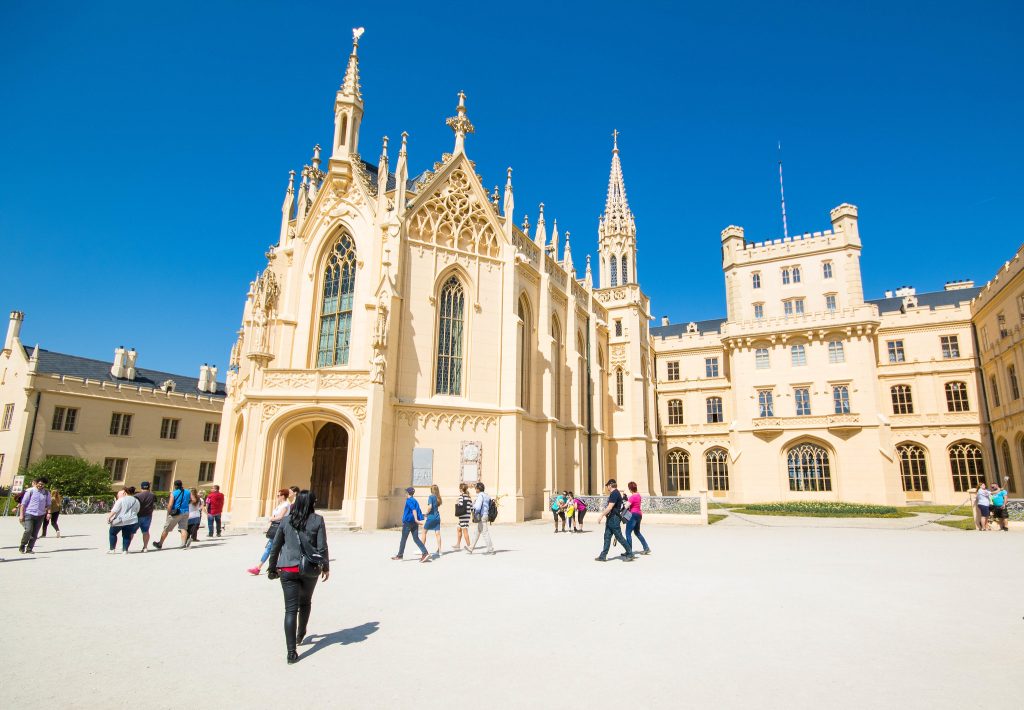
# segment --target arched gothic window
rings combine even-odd
[[[705,456],[707,481],[709,490],[716,491],[729,491],[728,463],[728,459],[726,451],[720,448],[716,448],[708,451]]]
[[[802,491],[823,492],[831,490],[830,465],[828,452],[820,446],[809,443],[804,443],[790,449],[787,455],[787,462],[789,481],[789,487],[791,491]]]
[[[610,258],[610,286],[617,286],[617,262],[616,258],[613,254]]]
[[[585,341],[582,331],[577,334],[577,354],[578,404],[578,414],[577,421],[582,425],[586,425],[587,419],[587,412],[586,408],[587,396],[587,382],[586,349]]]
[[[518,405],[525,410],[529,409],[530,392],[531,386],[530,373],[531,355],[530,338],[532,321],[530,315],[529,307],[524,297],[519,300],[518,309],[519,322],[517,327],[518,339],[519,378],[518,399]]]
[[[668,421],[669,425],[679,425],[684,423],[683,414],[683,404],[682,400],[676,399],[668,401]]]
[[[670,450],[667,456],[667,470],[668,472],[667,487],[670,493],[676,493],[690,490],[690,483],[689,456],[687,452],[682,450]]]
[[[949,454],[954,487],[956,492],[964,492],[976,487],[984,478],[984,468],[981,450],[978,446],[970,442],[960,442],[950,447]]]
[[[1003,439],[1001,446],[1001,451],[1003,462],[1003,476],[1008,478],[1007,485],[1007,489],[1011,490],[1010,486],[1014,479],[1013,467],[1010,449],[1008,442]]]
[[[327,260],[324,275],[317,355],[317,367],[328,367],[348,364],[356,263],[356,255],[354,242],[348,234],[342,234],[338,239]]]
[[[628,256],[624,255],[621,258],[621,268],[622,284],[626,284],[630,283],[629,268],[629,260]]]
[[[929,491],[925,453],[922,447],[915,444],[905,444],[897,447],[897,453],[899,458],[903,490],[907,492],[925,492]]]
[[[439,308],[437,358],[436,367],[436,394],[460,396],[463,370],[463,347],[465,300],[464,288],[458,278],[454,276],[449,277],[442,287],[438,301]]]
[[[620,407],[624,406],[624,377],[622,369],[616,369],[616,404]]]
[[[561,409],[560,404],[562,392],[561,376],[563,365],[563,350],[561,329],[557,317],[552,317],[552,340],[551,364],[552,378],[552,393],[551,412],[554,419],[561,419]]]

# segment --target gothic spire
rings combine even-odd
[[[507,173],[507,181],[505,186],[503,204],[503,213],[507,232],[511,235],[511,229],[514,225],[513,219],[514,205],[514,201],[512,181],[512,168],[508,166]]]
[[[613,148],[608,190],[605,212],[603,216],[603,225],[607,233],[630,232],[633,222],[633,217],[628,204],[617,142],[619,133],[616,129],[613,133]]]
[[[353,44],[351,53],[349,57],[348,63],[344,80],[341,86],[341,94],[347,96],[352,97],[361,102],[361,89],[359,81],[359,75],[357,51],[359,40],[364,32],[364,28],[353,28]]]

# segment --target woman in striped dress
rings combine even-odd
[[[473,501],[471,497],[468,493],[468,485],[465,483],[460,483],[459,488],[460,493],[456,503],[456,510],[458,519],[457,536],[456,542],[452,549],[459,550],[464,540],[465,549],[469,549],[470,544],[468,527],[471,519]]]

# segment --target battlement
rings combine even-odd
[[[722,231],[723,255],[725,266],[741,262],[749,264],[754,262],[814,253],[820,251],[854,246],[859,248],[861,244],[857,225],[858,215],[857,207],[846,202],[830,210],[832,229],[754,242],[745,240],[743,227],[731,225]]]

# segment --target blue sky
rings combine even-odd
[[[506,165],[515,168],[517,223],[540,202],[571,234],[575,260],[596,251],[596,225],[606,191],[612,128],[618,128],[628,195],[638,223],[640,281],[658,315],[681,321],[725,315],[718,233],[728,224],[743,225],[750,240],[780,237],[776,141],[783,142],[790,233],[827,229],[829,208],[846,201],[860,206],[865,295],[906,284],[933,291],[952,278],[988,279],[1022,242],[1018,219],[1024,208],[1023,10],[1014,2],[898,3],[759,2],[457,5],[346,2],[6,3],[0,9],[0,274],[0,311],[26,310],[25,342],[105,360],[119,343],[139,349],[139,366],[193,374],[203,361],[225,366],[248,286],[277,235],[287,171],[308,162],[313,144],[331,142],[333,95],[342,78],[353,25],[367,27],[360,48],[365,113],[361,152],[371,161],[379,155],[380,137],[409,131],[411,172],[428,169],[453,142],[445,123],[462,88],[476,129],[466,148],[489,186],[503,181]]]

